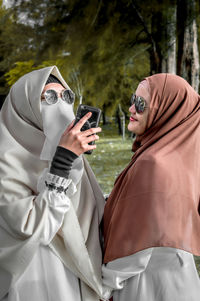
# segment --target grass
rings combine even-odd
[[[92,155],[87,155],[87,158],[90,163],[104,194],[109,194],[113,187],[114,182],[117,176],[125,167],[129,162],[133,154],[131,150],[133,140],[127,132],[125,141],[118,135],[116,126],[110,124],[105,126],[101,126],[102,128],[102,133],[99,134],[100,138],[96,143],[98,147],[93,151]],[[194,256],[195,261],[196,265],[199,275],[200,275],[200,257]]]
[[[195,261],[198,273],[199,273],[199,277],[200,275],[200,257],[198,256],[194,256]]]
[[[109,194],[111,191],[115,180],[117,176],[124,168],[130,160],[132,155],[131,148],[132,143],[130,139],[124,140],[124,142],[121,138],[117,137],[107,138],[109,137],[101,137],[100,141],[96,143],[98,148],[93,152],[93,154],[87,157],[94,171],[100,185],[102,189],[105,194]]]

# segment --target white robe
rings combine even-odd
[[[195,265],[193,255],[185,251],[179,249],[163,247],[156,247],[147,249],[126,257],[114,260],[103,266],[103,283],[108,289],[107,297],[109,294],[109,289],[113,288],[113,301],[200,301],[200,280]]]
[[[14,285],[10,289],[8,295],[1,301],[66,301],[64,300],[73,301],[81,301],[81,294],[80,290],[79,281],[77,277],[65,267],[58,257],[54,254],[48,246],[40,246],[37,251],[32,260],[30,264],[22,275]]]
[[[46,137],[43,131],[43,117],[41,111],[41,93],[50,74],[55,75],[67,90],[69,87],[60,74],[56,66],[51,66],[28,73],[19,79],[12,87],[3,105],[0,116],[0,239],[0,299],[17,300],[17,289],[22,292],[23,287],[25,295],[28,287],[29,298],[23,295],[18,297],[20,301],[29,300],[37,292],[41,296],[39,300],[48,301],[60,292],[60,300],[78,300],[77,295],[83,300],[90,301],[98,301],[102,293],[101,269],[102,255],[99,237],[99,226],[103,214],[104,202],[103,194],[89,165],[83,156],[82,159],[83,174],[74,164],[70,173],[71,177],[68,184],[72,183],[74,172],[80,179],[81,187],[78,186],[79,181],[74,182],[78,192],[74,194],[69,188],[66,195],[55,194],[55,191],[49,191],[45,188],[38,188],[38,181],[42,184],[46,183],[39,178],[48,166],[48,161],[41,160],[40,156]],[[57,188],[67,185],[68,179],[52,176],[47,178],[49,184],[53,183]],[[67,104],[66,111],[61,114],[67,114],[69,108],[72,116],[72,109]],[[27,285],[31,278],[32,285]],[[34,275],[37,271],[41,271],[38,275]],[[53,282],[52,274],[56,274]],[[72,289],[68,289],[71,281]],[[65,130],[67,123],[62,125]],[[37,289],[33,286],[33,280],[36,285]],[[41,267],[41,261],[45,264]],[[70,298],[69,292],[73,293]]]
[[[75,187],[71,180],[65,180],[65,187],[68,187],[67,194],[57,192],[56,190],[50,191],[46,188],[43,189],[36,199],[35,205],[42,210],[44,203],[47,203],[49,207],[48,214],[44,227],[43,237],[41,237],[42,243],[38,248],[32,260],[27,268],[18,280],[11,287],[8,294],[1,300],[6,301],[34,301],[38,300],[47,301],[62,301],[66,300],[73,301],[81,301],[81,295],[79,283],[79,279],[68,269],[51,249],[49,244],[62,225],[64,216],[70,208],[69,198],[74,199],[75,202],[77,192]],[[54,175],[55,181],[61,179],[60,177]]]

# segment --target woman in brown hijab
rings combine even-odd
[[[104,258],[103,277],[105,286],[113,289],[113,301],[197,301],[200,297],[200,283],[192,254],[200,255],[200,114],[200,97],[186,81],[178,76],[170,74],[157,74],[146,78],[140,83],[132,100],[132,104],[129,110],[131,114],[128,130],[136,134],[136,139],[133,145],[134,154],[130,163],[118,177],[105,207],[104,222],[105,250]]]

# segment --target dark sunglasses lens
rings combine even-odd
[[[75,100],[75,95],[71,90],[67,90],[67,89],[62,92],[62,97],[65,102],[69,104],[73,104]]]
[[[132,106],[135,102],[135,98],[136,98],[135,94],[133,94],[130,101],[130,105]]]
[[[136,96],[135,104],[135,108],[138,113],[143,113],[145,109],[146,106],[145,101],[142,97],[138,96],[137,98]]]
[[[45,99],[48,104],[54,104],[56,103],[58,99],[56,91],[52,90],[47,90],[46,92],[45,90],[44,97]]]

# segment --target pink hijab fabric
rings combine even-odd
[[[130,163],[119,176],[106,204],[104,216],[104,227],[105,247],[104,262],[106,263],[115,259],[131,255],[141,250],[152,247],[172,247],[181,249],[200,256],[200,128],[200,97],[188,83],[181,77],[170,74],[157,74],[146,78],[148,84],[151,97],[147,128],[144,134],[138,137],[133,145],[134,154]]]

